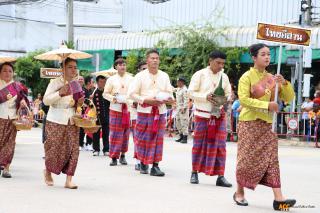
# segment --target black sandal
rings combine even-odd
[[[237,201],[236,198],[236,191],[233,196],[233,199],[237,205],[242,206],[248,206],[248,203],[246,199],[240,200],[242,201]]]

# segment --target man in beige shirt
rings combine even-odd
[[[168,74],[158,69],[160,61],[158,50],[149,50],[146,55],[146,60],[148,69],[140,72],[135,76],[134,81],[131,85],[128,92],[128,96],[138,102],[137,114],[137,121],[135,131],[137,142],[136,146],[137,148],[137,158],[141,161],[140,172],[142,174],[148,174],[148,164],[153,164],[150,174],[152,176],[163,176],[166,174],[160,170],[158,163],[162,160],[163,146],[163,139],[165,131],[166,121],[166,104],[172,104],[174,100],[172,92],[173,91]]]
[[[125,154],[128,150],[128,146],[130,130],[130,117],[128,105],[129,100],[127,97],[127,91],[129,86],[133,79],[133,77],[126,73],[126,63],[124,59],[120,58],[114,62],[115,69],[119,72],[117,74],[109,78],[106,83],[103,95],[104,98],[110,101],[109,121],[110,135],[109,140],[110,144],[109,149],[109,155],[112,160],[110,166],[117,166],[117,159],[120,158],[119,162],[123,165],[127,165],[127,162],[125,158]]]
[[[216,186],[230,187],[232,186],[224,177],[226,154],[226,123],[224,107],[217,103],[218,98],[223,96],[230,97],[231,93],[231,86],[227,75],[222,71],[225,63],[226,55],[219,51],[214,51],[209,56],[209,66],[195,73],[192,77],[188,91],[189,97],[194,100],[195,107],[196,109],[194,113],[195,117],[194,122],[194,140],[192,152],[192,173],[190,182],[193,184],[199,184],[198,172],[202,172],[209,176],[218,175]],[[216,91],[220,91],[218,96]]]

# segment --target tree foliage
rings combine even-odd
[[[44,79],[40,78],[40,69],[46,67],[54,67],[54,63],[51,61],[41,61],[34,59],[34,55],[35,56],[44,52],[46,51],[42,50],[38,50],[40,51],[31,52],[24,57],[22,57],[18,58],[16,63],[15,64],[15,72],[18,77],[23,80],[27,87],[31,89],[33,97],[36,97],[37,94],[40,93],[43,95],[49,82],[49,79]]]
[[[172,81],[182,74],[189,81],[195,72],[208,66],[209,54],[214,50],[219,50],[225,52],[227,56],[225,67],[225,71],[231,78],[236,79],[241,68],[240,61],[240,56],[248,49],[235,47],[225,48],[220,46],[219,40],[223,39],[227,39],[224,33],[225,33],[227,28],[221,27],[215,27],[211,22],[207,22],[203,26],[199,27],[194,24],[178,26],[151,33],[153,34],[160,33],[167,33],[171,35],[171,40],[161,40],[156,46],[160,51],[161,60],[160,69],[168,73]],[[135,51],[129,54],[127,58],[128,68],[129,71],[135,73],[137,68],[137,63],[144,59],[143,57],[145,50],[139,50],[138,53]]]

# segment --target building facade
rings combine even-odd
[[[66,26],[66,0],[40,0],[35,2],[11,5],[0,5],[0,28],[2,32],[0,40],[0,54],[19,56],[31,51],[38,49],[55,48],[67,37]],[[74,34],[76,38],[79,35],[93,35],[111,33],[121,32],[122,16],[122,5],[120,0],[100,0],[93,2],[84,2],[74,1]]]

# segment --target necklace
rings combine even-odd
[[[126,86],[125,75],[121,76],[123,77],[119,76],[120,78],[119,77],[120,87],[120,91],[118,91],[122,94],[125,94],[126,93],[125,88]]]
[[[154,87],[156,86],[156,84],[157,74],[153,74],[149,73],[149,75]]]

